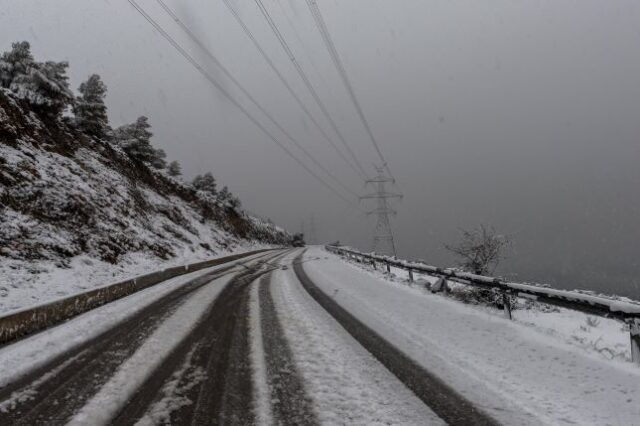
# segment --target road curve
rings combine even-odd
[[[138,425],[172,424],[179,425],[249,425],[253,424],[308,425],[343,423],[492,425],[496,422],[367,327],[320,290],[305,273],[302,258],[303,251],[283,250],[264,254],[211,271],[183,283],[105,331],[83,342],[16,381],[0,389],[0,424],[31,425],[83,424]]]
[[[437,414],[450,425],[462,426],[471,425],[497,425],[497,422],[472,404],[445,383],[411,359],[335,302],[332,298],[317,287],[308,276],[304,270],[301,252],[294,261],[294,270],[297,277],[309,294],[332,316],[365,348],[410,389],[427,405]]]

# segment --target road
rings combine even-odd
[[[137,311],[115,302],[109,317],[114,324],[106,325],[102,320],[99,331],[64,347],[60,341],[72,340],[70,331],[62,338],[65,328],[94,326],[88,313],[65,324],[0,349],[0,358],[37,351],[46,352],[47,345],[63,347],[56,356],[42,358],[23,374],[5,382],[0,390],[0,425],[108,424],[123,425],[135,424],[238,425],[261,424],[296,425],[335,424],[415,424],[490,425],[498,423],[429,371],[422,367],[335,302],[333,295],[324,293],[305,272],[305,263],[315,260],[302,257],[302,248],[264,253],[230,265],[205,271],[153,296],[137,295]]]

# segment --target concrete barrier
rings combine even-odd
[[[175,277],[257,254],[272,249],[262,249],[223,257],[165,269],[92,290],[40,305],[13,312],[0,318],[0,345],[4,344],[60,323],[78,315],[105,304],[119,299],[154,285]]]

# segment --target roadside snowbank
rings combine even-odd
[[[228,249],[218,247],[214,256],[210,251],[196,246],[191,250],[187,250],[168,260],[163,260],[149,253],[140,252],[124,255],[119,263],[115,265],[92,257],[82,255],[71,258],[68,268],[61,268],[51,261],[27,261],[10,259],[0,262],[0,315],[5,315],[13,311],[26,308],[69,296],[159,270],[263,248],[270,248],[274,246],[255,242],[242,242]]]
[[[621,424],[635,424],[640,416],[640,370],[628,363],[605,360],[601,354],[571,345],[552,333],[541,332],[540,327],[554,326],[550,323],[538,322],[531,311],[524,322],[508,321],[497,311],[463,304],[441,296],[428,294],[424,290],[386,281],[319,248],[312,248],[306,254],[304,267],[311,279],[342,306],[430,371],[439,376],[471,401],[505,424]],[[556,334],[566,333],[566,327],[561,325]],[[528,325],[534,318],[539,325],[535,327]],[[523,311],[515,311],[516,318]]]

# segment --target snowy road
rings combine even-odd
[[[442,348],[432,346],[434,354],[426,354],[423,336],[411,335],[413,324],[398,329],[397,319],[412,312],[413,307],[400,290],[387,300],[392,314],[383,314],[377,300],[387,289],[365,272],[356,270],[320,249],[312,249],[303,254],[302,250],[286,250],[267,253],[177,278],[92,311],[62,325],[0,349],[0,424],[24,425],[53,424],[97,425],[104,424],[221,424],[228,425],[265,424],[291,425],[340,424],[375,425],[466,425],[563,423],[566,413],[540,413],[494,390],[490,385],[478,387],[478,376],[464,368],[456,375],[440,360]],[[631,399],[638,397],[630,381],[621,383]],[[609,424],[631,424],[610,419]],[[413,346],[406,344],[407,335],[413,339]],[[622,421],[632,418],[619,412]],[[396,336],[388,333],[395,326]]]

